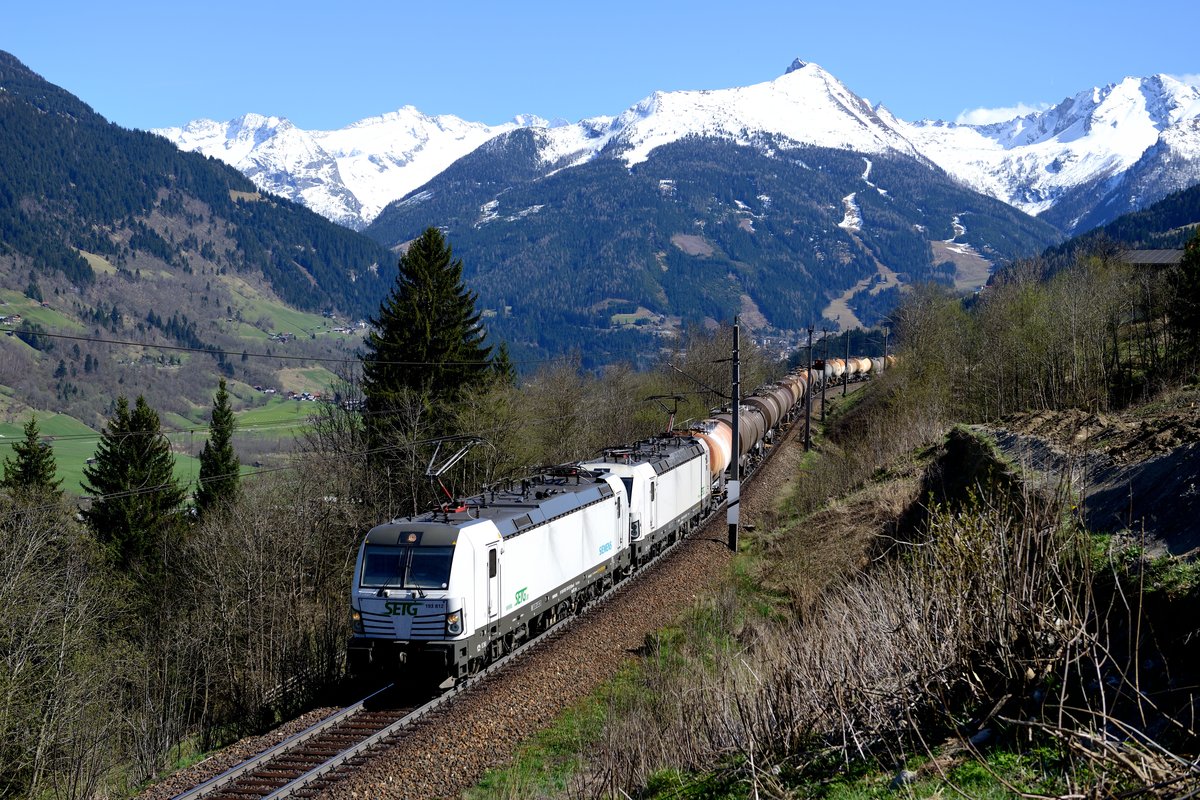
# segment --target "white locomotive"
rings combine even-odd
[[[495,486],[452,507],[381,524],[368,531],[358,554],[351,593],[354,634],[348,645],[348,664],[353,675],[379,671],[454,681],[469,676],[627,577],[701,522],[721,498],[724,474],[735,451],[744,462],[760,454],[775,428],[786,421],[822,372],[802,370],[744,399],[739,411],[739,446],[732,442],[732,415],[723,413],[688,430],[605,451],[599,458],[548,470],[531,478]]]

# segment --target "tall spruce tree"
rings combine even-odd
[[[490,348],[484,344],[485,335],[476,306],[476,295],[464,286],[462,260],[453,258],[452,250],[439,229],[431,227],[413,242],[399,262],[399,273],[395,285],[386,297],[366,339],[367,351],[363,360],[363,380],[369,430],[384,436],[400,401],[416,392],[431,408],[452,400],[463,385],[482,379],[488,373]]]
[[[508,350],[507,343],[502,341],[497,348],[490,365],[493,380],[502,385],[515,386],[517,382],[517,373]]]
[[[174,458],[168,442],[161,432],[158,414],[139,396],[131,413],[126,397],[118,397],[115,410],[105,427],[92,464],[84,468],[84,490],[93,497],[91,506],[81,513],[102,544],[107,546],[115,562],[126,571],[138,568],[154,573],[164,540],[181,520],[180,512],[186,493],[173,476]]]
[[[235,419],[231,408],[225,379],[221,378],[214,400],[209,429],[209,436],[200,453],[199,487],[196,492],[195,501],[197,509],[203,513],[222,503],[228,503],[235,500],[239,492],[240,462],[232,446]]]
[[[3,478],[0,482],[0,486],[15,491],[34,492],[61,495],[61,479],[56,479],[56,462],[51,448],[48,444],[41,442],[36,418],[33,414],[24,427],[25,439],[13,444],[14,459],[5,458],[3,465]]]

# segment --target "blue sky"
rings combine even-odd
[[[444,113],[495,124],[522,112],[569,119],[620,112],[655,90],[726,88],[774,79],[797,57],[820,64],[859,95],[884,104],[903,119],[956,118],[969,109],[1049,105],[1088,87],[1155,73],[1196,76],[1200,69],[1195,47],[1196,0],[1074,2],[1011,0],[1004,2],[805,2],[607,0],[600,3],[451,0],[330,3],[208,0],[201,2],[18,2],[0,14],[0,47],[122,126],[142,128],[177,125],[198,117],[226,120],[247,112],[286,116],[305,129],[330,129],[410,104],[427,113]]]

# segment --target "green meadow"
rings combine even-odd
[[[51,445],[64,491],[82,495],[83,470],[88,460],[94,456],[101,437],[100,432],[67,415],[38,412],[37,421],[40,437]],[[235,448],[238,440],[251,439],[264,443],[278,441],[280,450],[290,449],[290,444],[308,423],[309,416],[316,411],[316,403],[272,396],[263,405],[236,412]],[[183,484],[194,484],[199,474],[199,460],[187,453],[199,451],[207,436],[207,423],[196,423],[174,414],[162,417],[163,429],[172,443],[175,456],[175,476]],[[12,459],[12,442],[24,439],[24,425],[30,416],[25,412],[10,422],[0,422],[0,459]],[[252,471],[251,465],[243,464],[243,471]]]
[[[59,414],[37,414],[37,422],[40,436],[52,446],[63,489],[71,493],[82,494],[83,470],[89,458],[93,457],[100,440],[100,433],[71,417]],[[17,422],[0,422],[0,458],[12,459],[12,442],[24,439],[23,427],[29,416],[22,416]],[[196,458],[176,452],[175,477],[185,483],[196,480],[200,464]]]
[[[316,403],[308,401],[298,401],[274,395],[263,405],[241,411],[236,413],[236,432],[241,435],[268,438],[291,438],[302,430],[307,423],[309,416],[316,411]]]

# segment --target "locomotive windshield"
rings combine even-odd
[[[361,581],[361,587],[380,588],[447,589],[454,547],[444,546],[404,546],[373,545],[367,544],[364,554]]]

